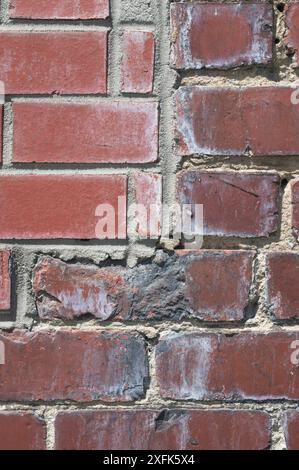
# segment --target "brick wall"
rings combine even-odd
[[[210,2],[157,0],[1,0],[0,77],[3,87],[0,180],[0,449],[299,449],[299,295],[298,290],[299,250],[299,2]],[[187,205],[194,220],[196,203],[203,205],[203,242],[195,245],[176,231],[176,221],[165,208]],[[134,203],[144,208],[144,213],[129,210]],[[111,225],[102,221],[112,209]],[[193,222],[197,236],[200,227]]]

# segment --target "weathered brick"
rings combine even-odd
[[[27,163],[31,162],[92,163],[144,163],[157,161],[158,153],[158,116],[157,103],[152,102],[112,101],[104,101],[97,103],[30,102],[26,101],[13,103],[14,128],[13,135],[13,161]]]
[[[267,64],[272,60],[273,30],[273,17],[272,4],[224,4],[176,3],[171,6],[172,34],[173,45],[172,50],[172,63],[176,68],[181,69],[222,68],[226,69],[243,65],[260,64]]]
[[[62,412],[56,417],[55,426],[56,449],[61,450],[153,450],[227,450],[264,449],[268,447],[270,438],[269,433],[270,424],[268,414],[261,412],[224,410],[210,411],[171,409],[173,410],[153,411],[134,411],[136,410]]]
[[[189,253],[185,252],[177,256],[170,256],[164,263],[140,265],[130,270],[120,267],[100,267],[78,264],[69,264],[47,256],[40,257],[33,273],[33,288],[36,298],[39,316],[43,319],[51,319],[56,318],[71,319],[90,314],[103,321],[115,319],[120,320],[145,320],[180,319],[192,317],[207,321],[236,321],[244,319],[250,306],[249,296],[252,277],[253,252],[245,251],[201,251]]]
[[[288,450],[299,450],[299,410],[289,410],[284,413],[284,433],[287,449]]]
[[[266,302],[270,312],[274,318],[279,320],[292,319],[299,319],[299,294],[297,282],[299,271],[299,254],[297,253],[276,252],[267,255],[267,260],[266,264],[267,270]]]
[[[279,193],[280,179],[277,174],[269,174],[224,171],[209,172],[198,170],[181,171],[177,176],[177,200],[180,205],[188,205],[203,204],[203,235],[224,236],[255,237],[268,236],[278,230]]]
[[[11,306],[11,289],[10,266],[10,251],[1,249],[0,252],[0,310],[9,310]]]
[[[3,112],[4,108],[3,105],[0,104],[0,130],[1,128],[0,137],[0,168],[1,166],[2,160],[2,156],[3,150],[2,152],[3,138]],[[3,87],[0,82],[0,97],[3,92],[3,96],[5,92],[5,85],[3,89]]]
[[[285,6],[285,10],[284,12],[285,16],[285,20],[287,28],[287,33],[284,37],[284,41],[289,54],[294,54],[295,58],[295,62],[298,67],[298,60],[299,38],[299,2],[294,2]]]
[[[11,412],[0,412],[0,450],[45,450],[46,428],[44,421],[31,413],[9,411]]]
[[[99,204],[109,204],[115,209],[116,219],[118,215],[118,197],[126,197],[126,177],[114,175],[54,175],[13,175],[0,175],[0,198],[1,202],[0,221],[0,239],[95,239],[97,220],[95,212]]]
[[[5,92],[11,94],[37,94],[58,92],[62,94],[105,93],[107,88],[106,81],[106,66],[107,32],[95,32],[5,32],[1,31],[0,36],[0,79],[5,85]]]
[[[279,333],[259,334],[252,333],[226,334],[174,333],[166,335],[157,346],[156,355],[157,379],[161,397],[180,400],[236,400],[253,399],[257,401],[268,399],[290,399],[297,400],[299,396],[299,369],[292,359],[294,353],[293,346],[299,339],[299,334],[295,333],[277,332]]]
[[[10,7],[9,12],[10,18],[41,19],[106,19],[109,15],[109,0],[58,0],[10,0]]]
[[[134,174],[134,189],[135,203],[139,206],[135,217],[136,223],[135,232],[141,237],[146,237],[154,238],[161,235],[162,219],[162,175],[155,173],[150,173],[138,172]]]
[[[277,86],[273,87],[260,87],[181,87],[176,94],[176,118],[177,150],[180,155],[196,154],[217,155],[245,155],[249,153],[255,156],[272,155],[299,155],[299,106],[292,103],[293,88]]]
[[[294,236],[299,240],[299,178],[293,179],[290,184],[291,194],[292,218],[292,228]]]
[[[55,400],[90,401],[99,400],[110,402],[118,401],[125,402],[136,400],[144,396],[148,373],[148,367],[144,340],[137,334],[118,331],[95,332],[78,330],[70,330],[28,332],[19,330],[12,333],[0,335],[0,340],[4,343],[6,363],[0,367],[0,401],[51,401]]]
[[[123,35],[122,44],[123,49],[122,68],[121,91],[127,93],[151,93],[153,88],[154,59],[155,41],[153,32],[139,31],[125,31]]]

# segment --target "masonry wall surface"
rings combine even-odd
[[[299,259],[299,68],[299,2],[239,1],[102,0],[70,1],[0,0],[0,79],[3,83],[0,188],[0,449],[299,449],[299,295],[298,287]],[[203,204],[203,245],[194,249],[176,233],[172,221],[170,238],[164,232],[169,219],[161,204]],[[115,208],[119,237],[96,238],[97,205],[105,203]],[[121,218],[118,197],[124,205],[143,204],[148,215],[153,205],[154,229],[128,212]]]

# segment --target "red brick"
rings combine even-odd
[[[0,165],[1,167],[2,159],[2,149],[3,131],[3,112],[4,108],[3,105],[0,104]],[[0,97],[3,92],[3,96],[5,92],[5,88],[1,90],[1,82],[0,85]]]
[[[84,411],[59,413],[55,421],[55,427],[56,449],[61,450],[190,450],[237,450],[264,449],[268,447],[270,438],[269,433],[270,424],[268,415],[262,412],[213,410],[205,411],[171,409],[173,410],[151,411],[120,410],[116,411]]]
[[[68,264],[58,259],[55,259],[48,256],[41,256],[38,261],[33,273],[33,289],[37,299],[37,305],[39,316],[43,319],[51,319],[56,318],[71,319],[86,315],[93,315],[97,318],[103,321],[109,320],[123,315],[127,309],[128,301],[126,291],[127,286],[124,275],[124,269],[119,267],[103,268],[100,269],[95,266],[79,264]]]
[[[9,12],[10,18],[41,19],[106,19],[109,15],[109,0],[79,0],[81,1],[67,0],[10,0],[10,7]]]
[[[122,72],[121,92],[129,93],[151,93],[153,86],[154,60],[155,41],[153,32],[137,31],[124,31],[122,43],[123,45]]]
[[[177,256],[171,256],[160,265],[156,263],[139,265],[132,269],[126,269],[119,266],[98,268],[90,265],[68,263],[46,256],[40,256],[33,272],[33,289],[40,318],[45,319],[61,318],[65,320],[77,318],[86,315],[92,315],[102,321],[113,320],[149,321],[154,320],[180,320],[184,318],[198,318],[205,321],[239,321],[244,319],[250,310],[250,291],[252,275],[253,252],[245,251],[212,251],[184,252]]]
[[[275,174],[265,174],[234,172],[208,172],[197,170],[181,171],[177,177],[177,201],[181,204],[203,204],[203,229],[204,235],[249,237],[268,236],[278,229],[279,190],[280,178]]]
[[[299,37],[299,2],[295,2],[285,6],[285,20],[287,28],[287,33],[284,38],[285,44],[289,53],[295,55],[295,62],[298,67],[298,59]]]
[[[141,336],[128,332],[115,331],[96,332],[77,330],[68,331],[64,330],[54,331],[47,330],[36,332],[16,331],[0,336],[0,340],[4,343],[6,363],[0,367],[0,401],[42,401],[67,400],[88,402],[99,400],[110,402],[127,402],[139,399],[144,396],[148,371],[145,343]]]
[[[298,365],[293,364],[292,358],[294,353],[293,346],[295,342],[299,340],[299,333],[282,333],[257,334],[253,333],[226,334],[173,333],[164,337],[157,346],[156,355],[157,379],[161,396],[165,398],[184,400],[226,400],[230,401],[248,399],[260,401],[267,399],[286,399],[299,400],[299,370]]]
[[[13,162],[28,162],[95,163],[106,162],[121,163],[142,163],[153,162],[157,160],[158,134],[158,117],[157,104],[152,102],[104,101],[97,103],[30,102],[14,102],[13,107],[14,123],[13,140]]]
[[[295,253],[280,253],[278,252],[267,255],[267,290],[266,301],[270,312],[274,318],[279,320],[292,319],[299,319],[299,293],[297,280],[299,273],[299,254]]]
[[[297,179],[292,180],[290,184],[291,192],[292,214],[292,227],[294,236],[299,240],[299,178],[295,178]]]
[[[252,273],[254,253],[247,251],[218,251],[210,250],[191,254],[189,258],[189,263],[186,267],[185,271],[186,281],[186,289],[185,294],[191,305],[193,311],[196,312],[196,317],[206,321],[236,321],[244,319],[247,311],[250,307],[249,296],[252,277]]]
[[[299,411],[295,410],[288,410],[284,415],[284,432],[287,450],[299,450]]]
[[[134,187],[135,203],[141,206],[135,217],[136,223],[135,232],[141,237],[147,237],[154,238],[161,235],[162,217],[162,176],[156,173],[149,173],[139,172],[134,174]]]
[[[95,239],[97,220],[95,213],[97,206],[101,204],[109,204],[115,209],[116,219],[118,215],[118,197],[126,197],[126,177],[114,175],[52,175],[0,175],[0,199],[1,203],[0,220],[0,239]]]
[[[221,68],[227,69],[238,66],[256,64],[266,64],[272,60],[273,30],[273,19],[272,4],[200,4],[180,3],[173,4],[171,9],[173,46],[172,51],[172,61],[174,66],[179,69]]]
[[[50,94],[55,92],[63,94],[106,93],[106,64],[107,32],[60,32],[0,32],[0,79],[5,85],[5,92],[9,94],[41,94],[45,93]]]
[[[19,412],[0,412],[0,450],[45,450],[46,429],[44,421],[31,413]]]
[[[10,250],[0,250],[0,310],[9,310],[11,305],[11,289],[10,268]]]
[[[294,89],[287,87],[262,87],[242,88],[236,87],[183,87],[176,93],[176,114],[177,150],[180,155],[198,154],[215,155],[245,155],[249,153],[255,156],[272,155],[299,155],[299,106],[292,103],[292,95]]]

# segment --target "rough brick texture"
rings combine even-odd
[[[42,19],[106,19],[109,15],[109,0],[37,0],[10,0],[10,8],[9,13],[11,18]]]
[[[10,261],[10,250],[0,250],[0,310],[9,310],[11,305],[11,294]]]
[[[123,37],[123,47],[122,70],[122,81],[121,88],[124,93],[151,93],[153,86],[154,58],[155,41],[153,32],[137,31],[125,31]]]
[[[272,60],[273,22],[273,13],[271,5],[267,4],[196,4],[181,3],[173,4],[171,10],[173,47],[172,48],[172,61],[174,66],[179,69],[221,68],[226,69],[242,65],[261,64],[266,64]]]
[[[267,302],[269,310],[273,317],[278,320],[299,319],[299,294],[297,282],[299,271],[299,254],[295,253],[281,253],[272,253],[267,256],[267,267],[268,271],[267,280]]]
[[[14,412],[0,412],[0,450],[44,450],[46,447],[45,438],[46,440],[46,427],[44,421],[33,414],[24,412]]]
[[[249,296],[252,276],[253,253],[244,251],[204,252],[190,254],[183,253],[178,257],[171,257],[162,264],[139,266],[131,270],[118,267],[100,268],[78,264],[67,264],[59,260],[44,256],[39,259],[33,274],[33,289],[35,293],[39,316],[43,319],[63,318],[70,319],[90,314],[103,321],[112,319],[135,320],[150,320],[179,319],[193,317],[208,321],[235,321],[244,319],[251,309]]]
[[[285,20],[287,28],[287,33],[284,39],[287,48],[290,55],[294,55],[296,64],[298,65],[298,59],[299,37],[299,5],[297,1],[286,6],[285,11]]]
[[[5,85],[5,92],[11,94],[50,94],[54,93],[69,94],[85,94],[106,93],[106,64],[107,32],[61,32],[57,31],[47,32],[1,32],[0,34],[0,79]]]
[[[88,402],[98,400],[109,402],[129,402],[143,397],[147,386],[148,367],[144,339],[136,334],[108,330],[101,332],[63,330],[57,331],[25,332],[20,330],[9,334],[0,334],[0,339],[5,346],[6,363],[0,367],[0,401],[42,401],[65,400]]]
[[[110,204],[115,210],[116,218],[118,214],[118,197],[126,197],[126,177],[122,176],[86,175],[25,175],[0,175],[0,199],[1,203],[0,222],[0,239],[96,239],[96,208],[101,204]]]
[[[193,171],[183,171],[177,175],[177,199],[180,204],[190,205],[194,212],[194,204],[202,204],[204,213],[203,224],[203,235],[251,237],[268,236],[278,229],[278,219],[279,187],[280,179],[277,174],[260,174],[236,172],[204,172],[195,170]]]
[[[144,102],[103,101],[99,103],[68,103],[30,102],[26,101],[13,103],[14,128],[13,143],[13,161],[27,163],[31,162],[92,163],[108,162],[121,163],[141,163],[154,162],[157,158],[157,132],[158,128],[157,107],[156,103]]]
[[[217,155],[240,155],[251,154],[256,156],[273,155],[299,155],[299,107],[291,103],[293,88],[279,86],[271,87],[258,87],[182,87],[176,94],[176,113],[177,151],[182,155],[196,154]]]
[[[299,270],[299,89],[298,84],[299,0],[207,0],[0,0],[0,449],[91,449],[116,450],[179,450],[299,449],[299,298],[297,282]]]
[[[298,366],[291,363],[292,343],[299,340],[299,333],[281,333],[267,334],[241,333],[236,335],[188,333],[172,333],[161,340],[157,347],[156,354],[157,378],[161,397],[182,400],[232,400],[252,399],[258,401],[268,399],[288,399],[299,400],[299,371]]]
[[[295,178],[297,179],[292,180],[290,184],[291,190],[291,194],[292,214],[292,224],[293,232],[296,238],[298,239],[299,235],[299,178]]]
[[[134,174],[135,202],[137,205],[135,215],[135,232],[141,237],[148,237],[152,238],[161,235],[162,219],[162,178],[160,174],[138,172]]]
[[[299,450],[299,411],[295,410],[289,410],[291,411],[287,411],[284,415],[284,432],[286,444],[288,450]]]
[[[269,418],[266,413],[261,412],[235,411],[207,411],[185,410],[146,411],[86,411],[70,413],[59,413],[55,421],[56,437],[56,449],[71,450],[103,450],[107,449],[118,450],[126,449],[131,450],[207,450],[220,449],[225,450],[266,449],[269,444]],[[116,434],[119,438],[115,439]]]

